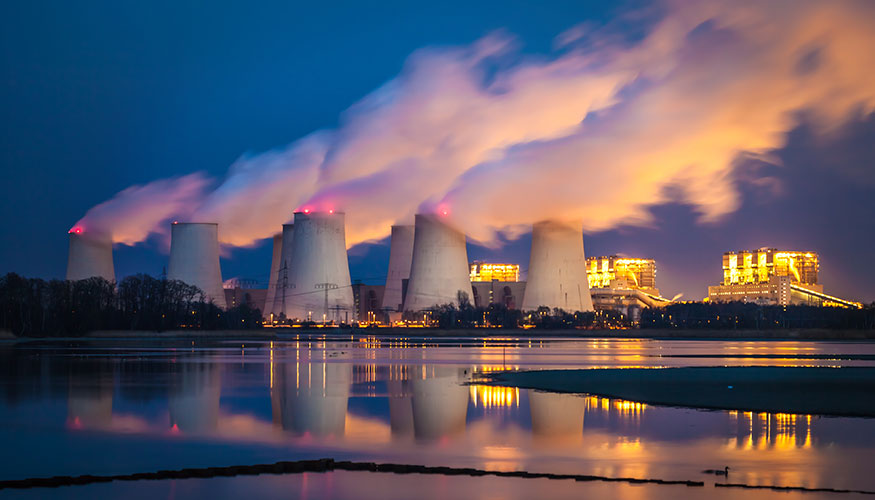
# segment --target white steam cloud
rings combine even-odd
[[[803,111],[826,131],[855,114],[875,110],[875,30],[875,3],[866,1],[773,0],[769,1],[667,2],[661,19],[638,42],[619,41],[609,28],[587,31],[576,28],[556,37],[560,51],[549,58],[525,59],[514,52],[512,40],[500,35],[489,36],[468,47],[423,49],[411,55],[400,75],[349,108],[336,131],[312,133],[281,150],[240,158],[216,190],[199,196],[206,180],[196,175],[161,181],[161,192],[177,191],[167,203],[141,195],[153,184],[126,190],[86,214],[81,224],[106,227],[117,241],[130,244],[141,240],[171,217],[220,222],[220,239],[228,245],[245,246],[273,235],[297,208],[346,211],[349,245],[388,236],[392,222],[409,220],[419,210],[448,211],[448,218],[481,243],[495,242],[498,231],[513,237],[543,219],[582,219],[588,230],[606,229],[622,223],[647,223],[649,205],[679,200],[695,206],[707,222],[737,209],[738,197],[731,179],[734,161],[741,153],[764,154],[780,147]],[[138,224],[138,231],[121,229]]]

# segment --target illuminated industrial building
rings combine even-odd
[[[587,276],[590,288],[635,289],[640,289],[655,295],[660,295],[656,285],[656,265],[654,259],[629,258],[613,255],[611,256],[591,257],[587,259]]]
[[[481,261],[476,261],[470,265],[470,280],[473,282],[489,282],[493,281],[508,282],[519,282],[519,264],[486,263]]]
[[[818,283],[819,261],[818,253],[812,252],[787,251],[764,247],[753,251],[725,252],[722,259],[723,279],[722,284],[708,287],[708,300],[716,302],[752,302],[765,305],[783,305],[798,304],[822,306],[861,307],[858,303],[824,294],[823,285]]]
[[[646,307],[661,307],[672,301],[661,297],[656,284],[656,264],[654,259],[621,257],[616,255],[587,258],[586,264],[587,276],[595,309],[617,311],[630,318],[635,322],[640,315],[642,309]]]

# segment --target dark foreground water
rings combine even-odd
[[[62,341],[0,344],[0,480],[53,475],[109,474],[319,458],[632,477],[707,481],[705,488],[482,477],[404,476],[355,472],[118,483],[0,492],[2,498],[184,498],[202,496],[221,498],[581,498],[813,498],[822,494],[714,489],[715,477],[701,474],[702,469],[730,466],[730,482],[757,484],[875,490],[875,419],[700,410],[651,406],[627,401],[470,384],[482,374],[505,369],[697,366],[874,366],[874,343],[523,339],[383,339],[322,336],[283,339],[279,341],[141,340]]]

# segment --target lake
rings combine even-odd
[[[287,335],[277,340],[125,339],[39,341],[0,344],[1,480],[54,475],[121,474],[183,468],[255,464],[315,458],[606,476],[706,481],[703,487],[485,477],[402,475],[341,471],[321,473],[107,483],[46,489],[0,491],[3,498],[89,498],[115,496],[130,498],[240,497],[313,498],[577,498],[581,496],[639,498],[812,498],[818,494],[714,488],[726,478],[703,475],[701,469],[730,467],[729,483],[875,490],[875,419],[705,410],[656,406],[589,395],[566,395],[477,384],[485,374],[501,370],[620,367],[729,366],[875,366],[875,343],[792,341],[500,338],[419,338],[324,335]]]

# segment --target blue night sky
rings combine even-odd
[[[262,2],[120,1],[54,2],[4,2],[0,8],[0,211],[5,228],[0,251],[0,273],[14,272],[33,277],[62,278],[66,267],[67,231],[90,208],[132,185],[200,171],[220,180],[241,155],[281,147],[316,130],[337,128],[342,111],[400,73],[409,54],[427,46],[467,45],[497,30],[514,36],[520,55],[549,58],[557,35],[583,23],[598,27],[633,11],[638,15],[620,34],[635,41],[658,11],[629,1],[619,5],[596,1],[508,2]],[[643,225],[620,224],[611,229],[588,233],[585,240],[587,255],[625,254],[657,259],[657,283],[664,295],[701,299],[720,278],[721,252],[770,246],[821,252],[821,281],[828,292],[863,301],[875,301],[875,273],[870,250],[875,244],[875,116],[860,110],[824,136],[800,114],[769,160],[738,160],[728,181],[736,183],[740,197],[737,209],[713,222],[699,222],[699,209],[681,198],[648,206],[653,221]],[[159,275],[167,257],[161,239],[153,236],[140,245],[116,247],[115,262],[119,277],[139,272]],[[223,276],[268,280],[271,247],[266,239],[253,247],[232,249],[222,261]],[[350,251],[351,277],[376,284],[385,277],[389,242],[354,246]],[[509,260],[527,267],[529,239],[526,235],[499,248],[469,246],[469,259]],[[751,182],[767,175],[773,184]]]

